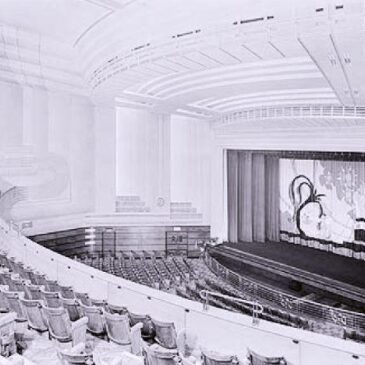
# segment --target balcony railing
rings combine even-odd
[[[364,314],[329,306],[306,299],[299,298],[254,281],[240,275],[230,270],[221,264],[206,252],[204,259],[207,266],[217,275],[244,293],[258,299],[264,305],[265,301],[268,306],[272,304],[288,312],[334,324],[341,327],[364,331],[365,329],[365,316]]]
[[[254,324],[258,323],[259,317],[259,315],[263,313],[264,311],[264,307],[259,303],[255,301],[250,301],[246,300],[236,297],[225,295],[218,292],[214,292],[206,290],[201,290],[199,294],[200,296],[204,301],[204,310],[208,310],[209,306],[209,299],[214,297],[224,299],[229,301],[247,305],[251,307],[252,313],[252,320]]]

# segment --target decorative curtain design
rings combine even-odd
[[[278,158],[274,156],[267,156],[263,153],[259,153],[242,151],[228,151],[227,157],[228,189],[228,237],[230,242],[236,242],[240,241],[249,242],[265,242],[266,240],[275,241],[279,240],[279,231],[280,227],[279,218],[279,167]]]
[[[357,233],[362,233],[355,231],[363,230],[361,222],[365,221],[365,162],[332,160],[314,160],[280,159],[281,202],[280,206],[281,216],[281,230],[302,238],[311,238],[341,244],[354,241]]]

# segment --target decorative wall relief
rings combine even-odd
[[[0,216],[7,220],[12,220],[11,210],[18,202],[42,202],[62,198],[69,196],[70,182],[70,175],[68,163],[60,156],[53,153],[49,153],[41,155],[32,154],[28,149],[17,149],[0,155]]]

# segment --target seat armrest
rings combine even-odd
[[[131,350],[134,355],[141,356],[142,354],[142,342],[141,329],[143,328],[143,324],[141,323],[136,323],[130,330],[131,346]]]
[[[143,327],[143,323],[140,322],[131,327],[131,332],[135,332],[142,329]]]
[[[73,346],[75,346],[80,343],[85,343],[86,341],[86,334],[88,319],[87,317],[83,317],[78,320],[72,323],[72,329],[71,327],[72,333],[72,338]]]

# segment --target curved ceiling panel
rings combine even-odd
[[[201,0],[52,0],[52,7],[48,0],[2,0],[0,7],[0,78],[50,88],[56,88],[89,95],[96,103],[100,101],[161,112],[173,112],[205,118],[216,118],[245,109],[269,106],[317,104],[330,105],[360,106],[365,104],[362,66],[365,62],[364,41],[364,3],[360,0],[308,0],[304,2],[284,0],[279,3],[271,0],[227,0],[223,1]]]

